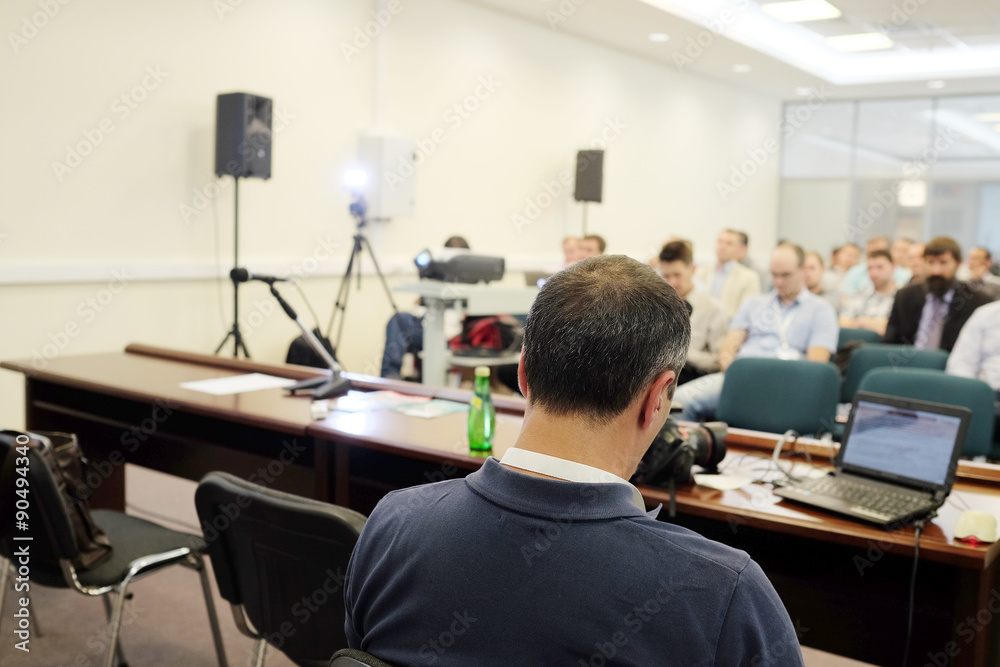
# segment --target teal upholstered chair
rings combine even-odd
[[[906,368],[916,368],[944,370],[947,364],[948,354],[941,350],[920,350],[910,345],[880,344],[870,344],[859,348],[851,355],[842,388],[841,401],[847,403],[852,402],[855,393],[859,390],[861,382],[866,373],[876,368],[888,367],[893,369]]]
[[[963,452],[964,456],[971,457],[988,454],[992,446],[995,416],[995,392],[985,382],[975,379],[948,375],[940,370],[905,368],[881,368],[872,370],[865,375],[858,389],[864,391],[967,407],[973,412]]]
[[[868,344],[875,343],[880,343],[882,339],[881,335],[874,331],[856,328],[845,328],[841,327],[839,331],[839,335],[837,347],[838,350],[849,342],[858,341]]]
[[[733,427],[777,433],[792,429],[803,435],[832,430],[840,389],[840,378],[836,369],[830,364],[801,360],[784,360],[769,358],[744,358],[735,360],[727,370],[716,413],[717,418]]]

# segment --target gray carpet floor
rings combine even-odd
[[[211,667],[217,664],[197,572],[177,565],[136,582],[131,588],[135,596],[126,609],[121,637],[125,656],[131,667]],[[96,667],[103,664],[107,639],[105,617],[102,602],[71,591],[32,586],[31,593],[36,623],[28,654],[14,648],[12,594],[8,592],[0,628],[0,664],[4,667]],[[194,501],[195,483],[134,466],[127,466],[127,512],[178,530],[198,532]],[[215,592],[215,600],[229,665],[233,667],[250,665],[253,641],[240,634],[233,621],[229,606]],[[863,667],[863,664],[804,647],[803,651],[807,667]],[[269,649],[266,662],[269,667],[292,667],[293,663],[277,650]],[[213,592],[216,585],[210,571]],[[36,635],[39,625],[44,635]]]

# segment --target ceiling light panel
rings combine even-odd
[[[792,1],[769,3],[761,6],[762,10],[770,16],[783,22],[796,23],[837,18],[841,16],[841,11],[825,0],[792,0]]]
[[[871,33],[861,33],[828,37],[826,41],[832,47],[839,51],[848,52],[856,52],[880,50],[891,48],[894,44],[889,38],[880,33],[873,32]]]

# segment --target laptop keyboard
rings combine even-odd
[[[879,488],[838,477],[825,477],[806,481],[796,486],[813,494],[837,498],[857,505],[877,513],[894,517],[901,517],[926,507],[929,503],[928,498]]]

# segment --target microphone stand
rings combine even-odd
[[[313,399],[317,400],[340,394],[346,393],[351,387],[351,381],[341,376],[341,367],[316,337],[311,330],[306,327],[292,307],[284,300],[271,281],[267,281],[272,294],[277,300],[286,314],[294,321],[301,331],[305,340],[327,365],[331,373],[330,377],[323,376],[302,381],[286,388],[293,394],[297,391],[310,388],[314,388],[312,395]]]

